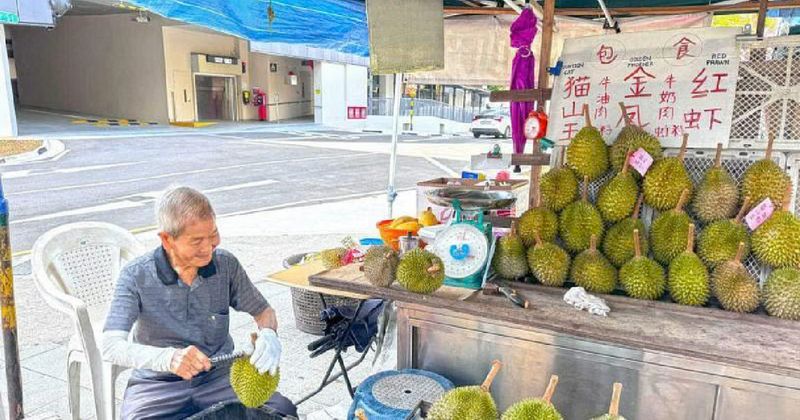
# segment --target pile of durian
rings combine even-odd
[[[669,298],[680,304],[698,306],[718,306],[736,312],[753,312],[762,306],[769,315],[800,321],[800,220],[788,209],[792,186],[790,178],[771,158],[772,138],[764,158],[753,163],[745,172],[739,186],[721,164],[721,144],[717,148],[715,163],[695,186],[684,164],[684,158],[689,139],[685,134],[680,154],[666,158],[658,139],[626,118],[626,126],[609,147],[598,128],[593,127],[584,107],[586,123],[566,148],[566,162],[543,175],[533,207],[520,216],[510,234],[498,241],[492,265],[497,274],[507,279],[533,281],[549,286],[562,287],[569,281],[594,293],[622,292],[634,298],[653,300]],[[768,196],[779,210],[752,232],[742,221],[746,213]],[[742,263],[752,253],[760,263],[773,269],[762,288]],[[655,159],[644,177],[628,166],[630,155],[641,147]],[[610,170],[613,174],[600,188],[595,201],[589,200],[587,189],[590,182],[604,177]],[[652,209],[656,215],[649,227],[638,217],[644,205]]]

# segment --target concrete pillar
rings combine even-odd
[[[15,112],[8,55],[6,51],[1,51],[2,59],[0,59],[0,99],[0,116],[0,137],[14,137],[18,135],[16,116]],[[0,24],[0,39],[5,39],[5,26]]]

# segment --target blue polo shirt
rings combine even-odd
[[[190,287],[181,281],[169,262],[162,246],[132,261],[122,268],[103,331],[133,331],[133,342],[159,347],[184,348],[192,344],[208,356],[233,352],[233,341],[229,334],[229,307],[255,316],[270,307],[268,302],[255,287],[236,258],[228,251],[216,249],[209,264],[199,269],[197,277]],[[137,377],[151,378],[175,375],[141,369],[134,372]]]

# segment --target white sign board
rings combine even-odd
[[[683,133],[689,133],[689,148],[714,148],[718,142],[727,145],[731,123],[739,60],[734,36],[740,31],[735,28],[689,28],[679,30],[609,35],[566,40],[562,56],[563,65],[560,75],[555,79],[551,102],[547,137],[564,146],[584,126],[584,119],[581,112],[583,104],[588,104],[594,126],[601,130],[607,142],[611,143],[625,123],[619,102],[624,102],[632,122],[660,138],[663,147],[680,147]]]

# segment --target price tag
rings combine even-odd
[[[630,166],[632,167],[643,176],[645,175],[649,168],[652,164],[654,160],[650,154],[642,148],[640,148],[630,155],[629,162]]]
[[[750,229],[754,230],[766,221],[774,213],[774,206],[770,198],[766,198],[750,211],[745,217],[745,222]]]

